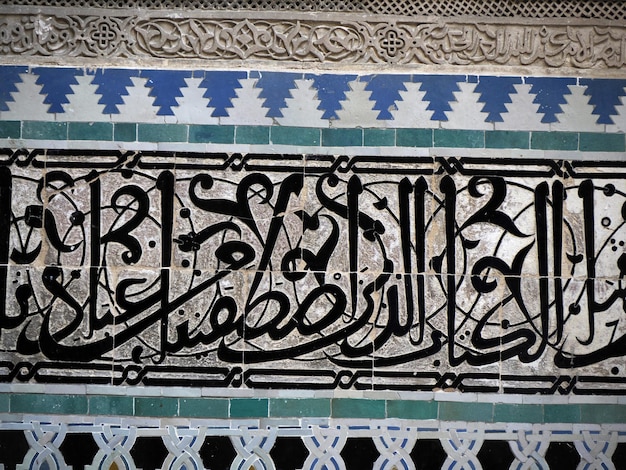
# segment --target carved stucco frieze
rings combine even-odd
[[[563,67],[605,69],[623,68],[626,64],[626,26],[614,23],[580,22],[573,24],[534,21],[484,22],[452,20],[407,19],[376,17],[372,19],[352,15],[317,18],[298,15],[278,17],[249,14],[233,18],[207,13],[166,13],[134,14],[130,11],[107,15],[101,10],[94,10],[87,14],[63,14],[57,10],[49,14],[11,13],[0,15],[0,53],[4,56],[52,57],[57,56],[90,58],[163,59],[263,60],[300,63],[464,65]]]

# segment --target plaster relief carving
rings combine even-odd
[[[313,63],[463,65],[526,66],[622,69],[626,63],[626,27],[620,25],[600,26],[586,23],[577,25],[543,24],[443,21],[364,21],[348,15],[343,21],[309,19],[262,19],[251,16],[240,19],[187,15],[183,16],[152,14],[143,16],[121,15],[4,15],[0,20],[0,45],[3,55],[100,57],[184,59],[231,59]]]

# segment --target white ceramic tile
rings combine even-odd
[[[65,113],[59,115],[59,119],[70,121],[82,121],[86,122],[109,121],[109,115],[103,115],[104,105],[98,103],[101,96],[95,93],[97,86],[91,84],[92,76],[84,75],[75,77],[79,85],[70,85],[74,93],[67,95],[69,102],[64,107]]]
[[[150,89],[145,86],[148,79],[139,77],[132,77],[133,86],[128,88],[128,95],[123,97],[125,103],[118,106],[120,114],[111,114],[111,120],[117,122],[138,122],[161,123],[165,122],[164,116],[157,116],[158,107],[154,106],[154,98],[149,96]]]
[[[376,120],[379,112],[373,109],[374,103],[370,98],[372,92],[365,90],[368,82],[353,81],[349,83],[351,90],[346,93],[346,100],[341,102],[342,108],[336,112],[339,119],[332,122],[332,126],[344,128],[353,127],[361,127],[365,128],[376,127],[384,127],[384,121]]]
[[[439,121],[430,120],[433,111],[427,110],[428,102],[424,101],[425,92],[419,90],[421,84],[417,83],[406,83],[405,86],[407,90],[399,92],[403,100],[396,102],[397,109],[390,111],[394,119],[389,124],[390,127],[403,128],[439,128]]]
[[[279,124],[283,126],[312,127],[316,128],[321,127],[328,127],[329,121],[322,118],[323,111],[319,109],[320,101],[317,97],[316,90],[312,88],[313,80],[301,79],[303,80],[295,80],[296,89],[291,90],[292,97],[286,99],[287,107],[281,110],[283,117],[276,119]]]
[[[550,125],[552,131],[596,132],[604,132],[604,126],[600,124],[596,123],[598,116],[592,114],[594,108],[589,102],[590,96],[584,96],[585,87],[569,85],[571,94],[565,96],[567,103],[560,106],[563,112],[556,115],[558,121]]]
[[[510,130],[529,131],[533,130],[542,131],[549,131],[551,126],[547,123],[542,123],[543,114],[538,113],[539,105],[533,102],[535,96],[529,92],[531,86],[524,84],[514,85],[517,93],[510,95],[511,103],[506,104],[507,112],[502,114],[503,122],[499,122],[495,123],[495,130]]]
[[[180,88],[183,96],[177,99],[179,106],[171,107],[178,123],[199,124],[219,124],[219,118],[211,116],[215,108],[208,107],[209,100],[203,96],[206,90],[198,86],[203,80],[200,78],[189,78],[185,79],[188,86]]]
[[[447,112],[448,121],[441,121],[441,128],[454,129],[483,130],[494,130],[494,124],[485,121],[489,113],[481,111],[485,104],[478,102],[479,95],[473,92],[477,84],[471,83],[458,83],[460,91],[454,92],[456,101],[450,103],[452,110]]]
[[[232,101],[233,107],[228,109],[229,116],[220,118],[220,124],[237,125],[272,125],[274,119],[267,117],[268,108],[263,107],[264,100],[258,96],[263,89],[254,87],[258,79],[243,79],[239,81],[242,87],[236,90],[237,96]]]
[[[18,91],[12,94],[14,101],[8,102],[9,111],[2,112],[2,118],[8,120],[54,121],[55,115],[48,113],[49,105],[44,104],[45,95],[40,94],[42,86],[36,84],[37,78],[34,74],[23,74],[21,83],[16,84]]]

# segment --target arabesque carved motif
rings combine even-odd
[[[626,27],[614,25],[609,27],[590,24],[505,24],[450,21],[374,21],[348,20],[275,19],[241,18],[157,16],[43,15],[24,15],[8,14],[0,18],[0,49],[4,55],[143,58],[268,60],[315,63],[393,64],[528,66],[591,68],[620,68],[626,65]]]

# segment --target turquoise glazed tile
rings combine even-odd
[[[464,148],[484,148],[485,142],[484,131],[470,130],[460,130],[438,129],[434,129],[434,146],[437,147]]]
[[[414,419],[437,419],[438,415],[438,403],[434,401],[423,401],[401,400],[389,400],[387,403],[387,418]]]
[[[433,147],[433,129],[396,129],[396,145],[399,147]]]
[[[394,129],[364,129],[363,134],[363,138],[364,146],[375,147],[395,146],[396,142],[396,134]]]
[[[243,398],[239,399],[230,399],[230,410],[229,414],[231,418],[241,418],[264,417],[268,417],[269,413],[269,400],[265,398]]]
[[[21,134],[21,121],[0,121],[0,138],[20,138]]]
[[[21,394],[17,395],[12,395],[10,399],[10,412],[15,413],[38,413],[61,414],[86,414],[88,410],[88,404],[87,397],[82,395],[63,395],[41,394]]]
[[[69,140],[84,140],[107,141],[111,141],[113,138],[113,124],[105,122],[95,122],[91,123],[85,122],[69,122],[69,131],[68,136]]]
[[[532,132],[531,137],[531,149],[548,150],[578,150],[578,133],[562,132]]]
[[[174,417],[178,415],[178,399],[174,398],[154,397],[139,397],[135,399],[135,416],[158,417]]]
[[[50,122],[28,121],[24,121],[22,124],[22,138],[27,139],[50,140],[67,140],[67,122]]]
[[[580,138],[579,147],[579,151],[615,152],[624,152],[626,144],[625,135],[623,134],[584,133],[580,133],[579,138]]]
[[[530,132],[514,131],[485,131],[485,148],[509,149],[528,149],[530,145]]]
[[[493,405],[490,403],[452,402],[439,402],[439,419],[445,421],[461,421],[484,422],[489,423],[493,421]]]
[[[321,133],[320,129],[315,128],[283,127],[284,126],[275,126],[271,128],[271,143],[279,145],[312,146],[320,146]]]
[[[494,422],[508,422],[531,423],[543,423],[543,406],[541,405],[498,403],[494,404]]]
[[[258,145],[269,144],[270,140],[270,126],[237,126],[235,132],[235,143],[240,144]]]
[[[179,404],[179,415],[182,417],[209,418],[228,418],[229,412],[229,403],[228,399],[191,398],[181,398]]]
[[[138,140],[142,142],[187,142],[188,134],[188,126],[179,124],[142,124],[138,124]]]
[[[580,404],[569,404],[567,405],[544,405],[544,422],[549,423],[575,423],[580,422],[581,414]]]
[[[94,415],[133,416],[134,412],[134,401],[132,397],[126,396],[89,396],[89,414]]]
[[[332,399],[332,418],[358,418],[381,419],[385,418],[386,410],[385,401],[383,400],[349,399],[345,398]]]
[[[189,143],[205,143],[230,144],[234,143],[235,133],[235,126],[204,125],[189,125]]]
[[[137,140],[137,125],[134,123],[114,123],[114,141],[125,142],[133,142]]]
[[[341,129],[333,128],[331,129],[322,129],[322,146],[337,147],[357,146],[358,147],[362,146],[363,140],[363,136],[362,129]]]
[[[10,408],[10,395],[6,394],[0,394],[0,412],[9,412]]]
[[[581,414],[580,418],[581,422],[588,423],[596,423],[600,424],[609,423],[626,423],[626,405],[608,404],[580,404],[580,410]]]
[[[270,399],[270,417],[330,417],[331,407],[330,399]]]

